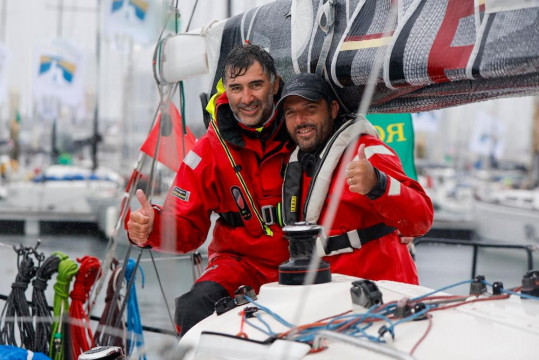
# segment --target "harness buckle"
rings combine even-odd
[[[275,224],[274,210],[274,206],[272,205],[266,205],[261,207],[261,214],[264,221],[266,225],[271,225]]]

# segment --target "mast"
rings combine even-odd
[[[57,130],[61,106],[60,100],[54,100],[54,105],[56,109],[56,115],[53,120],[51,138],[51,161],[53,164],[57,164],[60,153],[57,147],[57,134],[58,130]],[[58,3],[57,35],[57,39],[62,37],[63,8],[63,0],[59,0]]]
[[[230,18],[232,15],[232,0],[227,0],[226,13],[226,18]]]
[[[2,9],[0,15],[0,44],[1,44],[5,43],[6,39],[7,19],[7,0],[3,0],[2,5]],[[0,103],[0,128],[4,129],[4,123],[2,119],[2,107]],[[6,122],[9,122],[9,117],[8,115],[8,121]]]
[[[4,43],[6,38],[7,18],[7,0],[3,0],[2,4],[2,8],[0,20],[0,43]]]
[[[100,54],[101,48],[101,21],[101,0],[98,0],[97,4],[96,29],[96,89],[94,111],[93,125],[93,129],[91,145],[91,150],[92,170],[94,171],[98,168],[97,149],[97,144],[101,139],[98,132],[99,107],[100,85],[100,69],[101,65],[100,62],[101,58]]]

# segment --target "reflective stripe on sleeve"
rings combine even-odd
[[[191,150],[185,157],[183,161],[183,162],[193,170],[197,169],[196,168],[199,164],[202,158]]]
[[[373,145],[375,146],[371,146],[365,147],[365,154],[367,159],[371,159],[369,158],[376,154],[384,155],[388,155],[393,156],[394,154],[386,147],[382,145]]]
[[[390,184],[389,183],[389,187],[388,196],[397,196],[401,194],[401,183],[397,180],[391,177],[392,176],[387,176],[388,179]]]

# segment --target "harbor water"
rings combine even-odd
[[[153,252],[157,269],[157,273],[152,263],[149,250],[142,250],[140,264],[144,277],[144,287],[142,287],[142,277],[140,271],[137,276],[136,288],[143,325],[172,330],[171,321],[157,280],[159,275],[170,311],[173,315],[174,298],[189,290],[193,282],[193,272],[190,257]],[[36,236],[0,235],[0,293],[7,296],[11,290],[11,285],[17,274],[17,256],[12,246],[34,246],[39,238],[41,243],[38,250],[48,256],[55,251],[62,251],[73,259],[87,255],[92,255],[102,260],[108,250],[107,241],[100,237],[91,235],[59,235]],[[416,246],[415,255],[421,285],[435,289],[471,278],[473,255],[472,246],[463,246],[422,244]],[[506,288],[520,286],[522,276],[527,270],[526,252],[521,249],[479,249],[477,259],[477,274],[483,274],[489,282],[502,281]],[[177,340],[172,336],[145,332],[145,341],[148,353],[155,354],[166,344],[174,344]],[[128,249],[126,237],[119,240],[115,257],[122,262]],[[105,288],[101,293],[91,315],[102,316]],[[469,285],[462,285],[446,291],[457,294],[466,294],[469,290]],[[54,276],[46,291],[48,302],[52,304]],[[131,257],[135,259],[141,250],[132,246]],[[534,253],[534,268],[539,268],[539,254]],[[31,299],[31,288],[26,293],[27,299]],[[0,306],[4,306],[5,302],[0,300]]]

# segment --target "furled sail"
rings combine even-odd
[[[280,0],[251,10],[204,29],[199,35],[204,40],[207,70],[212,72],[215,84],[221,76],[222,58],[234,47],[246,41],[266,48],[274,56],[278,71],[285,81],[297,72],[323,72],[348,110],[355,112],[378,55],[381,62],[373,99],[369,108],[369,112],[419,112],[501,97],[529,95],[539,93],[539,0],[533,0],[395,0]],[[171,82],[181,80],[174,71],[167,71],[166,58],[161,60],[163,80]],[[164,53],[185,54],[185,48],[181,48],[182,41],[169,41]],[[174,68],[182,67],[175,63]]]

